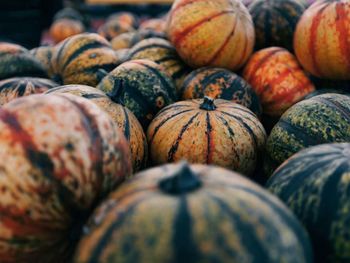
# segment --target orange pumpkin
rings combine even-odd
[[[51,25],[50,30],[50,34],[55,43],[57,43],[71,36],[79,34],[84,32],[85,29],[83,23],[77,20],[67,19],[61,19],[57,20]]]
[[[119,21],[120,20],[109,20],[98,29],[98,34],[109,40],[113,39],[113,38],[118,36],[123,33],[135,31],[135,29],[127,23]]]
[[[201,1],[177,0],[173,5],[168,20],[168,25],[167,29],[169,38],[184,61],[193,67],[212,66],[222,67],[235,70],[243,66],[249,57],[253,50],[255,39],[254,26],[250,15],[247,9],[240,0],[205,0]]]
[[[340,1],[317,1],[305,11],[297,26],[294,39],[294,49],[298,59],[304,68],[311,73],[316,76],[329,79],[350,79],[350,1],[346,0]]]

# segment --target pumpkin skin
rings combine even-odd
[[[350,37],[350,32],[348,29],[350,22],[350,1],[317,1],[305,11],[298,24],[295,32],[294,43],[294,49],[297,57],[303,67],[312,74],[318,77],[329,79],[350,79],[350,42],[347,41]],[[326,37],[324,32],[327,32]]]
[[[15,77],[47,77],[47,73],[42,65],[35,57],[31,55],[27,49],[19,45],[4,42],[0,42],[0,80]]]
[[[350,142],[350,97],[345,95],[337,94],[324,94],[299,102],[288,110],[281,118],[272,130],[267,142],[264,166],[265,174],[270,175],[281,164],[292,155],[305,148],[321,144],[337,142]]]
[[[304,98],[308,94],[316,89],[301,68],[293,54],[282,48],[276,47],[272,47],[255,52],[246,65],[243,72],[243,77],[253,88],[259,97],[265,114],[278,117],[282,115],[286,110],[296,103]]]
[[[135,31],[135,29],[128,24],[126,23],[121,22],[118,20],[109,20],[98,29],[98,34],[110,41],[110,40],[119,35],[123,33]]]
[[[317,251],[315,262],[350,262],[350,253],[348,249],[350,243],[348,223],[349,217],[348,209],[349,203],[349,182],[348,178],[350,171],[350,143],[340,143],[338,144],[326,144],[308,148],[298,153],[281,165],[268,182],[267,186],[270,191],[278,196],[294,213],[304,225],[309,232],[315,251]]]
[[[250,15],[247,9],[240,0],[211,0],[199,1],[177,0],[173,3],[168,20],[168,25],[167,30],[169,38],[183,60],[189,65],[195,68],[206,66],[213,66],[227,68],[235,71],[245,64],[253,50],[255,39],[254,26]]]
[[[139,173],[136,177],[111,194],[109,198],[97,209],[87,225],[87,232],[80,243],[73,263],[138,262],[142,263],[151,262],[157,263],[164,262],[184,263],[203,262],[227,262],[312,263],[312,250],[306,232],[291,212],[275,197],[257,185],[236,173],[217,167],[201,165],[190,165],[169,164]]]
[[[119,64],[118,57],[108,42],[102,37],[93,33],[84,33],[68,38],[59,44],[54,50],[53,58],[52,58],[54,69],[56,76],[53,78],[58,82],[65,84],[80,84],[92,86],[96,86],[100,80],[99,70],[104,70],[108,72],[114,69]]]
[[[118,50],[123,49],[130,48],[135,44],[140,41],[140,38],[139,34],[135,31],[136,32],[129,32],[123,33],[115,37],[110,41],[111,45],[114,50]]]
[[[85,30],[84,26],[81,22],[77,20],[67,19],[61,19],[54,21],[50,28],[50,35],[56,44],[63,40],[74,35],[76,35],[84,32]]]
[[[0,185],[2,196],[0,201],[1,213],[0,223],[1,227],[0,235],[1,241],[0,253],[1,261],[5,263],[27,263],[29,257],[32,262],[42,263],[47,262],[68,262],[86,218],[99,201],[124,180],[131,172],[130,155],[126,139],[108,116],[94,104],[82,98],[66,94],[64,95],[36,95],[20,98],[0,108],[0,140],[1,174]]]
[[[62,86],[49,90],[46,94],[59,94],[66,93],[71,94],[85,98],[96,104],[110,116],[114,122],[123,132],[125,137],[129,143],[132,161],[133,171],[138,171],[146,167],[148,155],[148,149],[146,137],[140,124],[133,113],[125,107],[112,101],[105,93],[95,88],[82,85],[68,85]]]
[[[261,114],[261,107],[259,99],[250,85],[243,79],[234,73],[226,69],[209,67],[205,67],[192,71],[186,78],[180,92],[183,100],[202,98],[206,96],[217,99],[218,98],[232,101],[248,108],[258,116]]]
[[[154,19],[149,19],[144,21],[140,24],[139,29],[150,29],[156,32],[160,32],[161,33],[166,31],[167,27],[167,22],[165,19],[161,18],[152,18]]]
[[[149,124],[156,114],[164,107],[176,101],[177,99],[175,86],[173,82],[163,69],[156,63],[149,60],[132,60],[124,63],[108,74],[99,84],[97,88],[108,94],[113,101],[121,102],[134,113],[144,129],[145,131]]]
[[[43,93],[48,90],[53,88],[59,86],[58,84],[48,79],[38,78],[27,78],[21,77],[23,78],[13,78],[0,81],[0,105],[3,105],[17,98],[30,95]]]
[[[129,60],[140,59],[148,59],[153,61],[157,63],[163,67],[167,73],[171,76],[175,83],[178,91],[179,90],[186,76],[190,71],[190,69],[181,59],[178,55],[175,49],[170,42],[164,39],[158,38],[150,38],[141,41],[132,48],[129,53]]]
[[[249,11],[252,17],[255,26],[256,40],[255,47],[257,50],[268,47],[275,46],[282,47],[292,51],[293,49],[293,36],[297,23],[305,10],[304,6],[296,0],[255,0],[249,7]]]
[[[51,79],[54,75],[54,73],[52,64],[51,59],[52,61],[53,49],[55,47],[47,46],[41,46],[30,50],[30,54],[32,55],[40,62],[47,72],[48,75]]]
[[[163,164],[169,162],[176,162],[183,159],[193,163],[210,164],[222,166],[242,173],[250,177],[254,171],[261,152],[265,145],[266,135],[264,128],[255,115],[248,109],[238,104],[228,101],[219,99],[214,101],[210,98],[206,97],[203,99],[177,102],[163,109],[154,119],[148,128],[147,137],[149,144],[151,160],[153,164]]]

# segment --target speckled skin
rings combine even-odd
[[[77,20],[63,18],[58,20],[54,21],[50,28],[49,32],[52,39],[53,39],[55,43],[59,43],[59,42],[64,40],[69,37],[75,35],[82,33],[86,30],[82,22]]]
[[[289,159],[281,166],[277,170],[268,182],[267,186],[270,191],[280,197],[302,222],[308,230],[316,252],[316,262],[322,262],[326,263],[337,262],[350,262],[350,240],[349,217],[350,183],[349,179],[350,171],[350,143],[340,143],[338,144],[325,144],[303,150]]]
[[[264,165],[264,170],[267,175],[271,175],[276,168],[285,160],[297,152],[305,148],[315,145],[336,142],[350,142],[350,97],[345,95],[335,94],[324,94],[299,102],[288,110],[281,118],[271,132],[266,145],[266,159]]]
[[[240,0],[207,0],[203,1],[183,0],[175,0],[169,15],[167,31],[169,38],[184,61],[191,66],[196,68],[206,66],[214,66],[237,70],[245,64],[253,50],[255,39],[254,26],[250,15],[247,9]]]
[[[246,65],[243,72],[243,77],[253,88],[259,97],[265,114],[276,117],[280,116],[289,108],[296,103],[304,98],[308,94],[314,91],[315,88],[302,69],[294,55],[285,49],[277,47],[271,47],[255,52]]]
[[[42,263],[51,262],[56,263],[69,262],[70,255],[79,236],[85,220],[98,201],[123,181],[131,172],[131,166],[128,146],[125,138],[109,117],[99,107],[85,99],[66,94],[60,95],[36,95],[20,98],[7,104],[0,109],[0,165],[1,169],[0,186],[1,195],[0,204],[1,215],[0,220],[0,257],[2,263],[20,263],[35,262]]]
[[[118,20],[113,20],[115,19],[107,21],[106,22],[106,23],[101,26],[98,30],[98,34],[110,41],[110,40],[119,35],[123,33],[135,31],[135,30],[132,26],[127,23],[122,22]]]
[[[59,81],[63,84],[80,84],[93,86],[97,85],[101,78],[98,73],[100,69],[106,70],[108,72],[114,69],[119,63],[117,56],[107,40],[97,34],[89,33],[84,33],[68,38],[55,47],[52,60],[55,75],[56,73],[55,80]]]
[[[203,99],[178,102],[167,107],[160,112],[151,123],[148,129],[147,136],[149,144],[151,160],[155,164],[163,164],[169,162],[176,162],[184,159],[192,163],[212,164],[224,167],[243,173],[244,175],[251,176],[255,168],[260,153],[265,145],[266,135],[264,128],[257,118],[255,114],[248,109],[238,104],[219,99],[214,101],[216,109],[210,110],[206,110],[200,108],[203,103]]]
[[[12,78],[0,81],[0,105],[3,105],[19,97],[31,95],[36,94],[43,93],[48,90],[60,85],[48,79],[38,78],[30,78],[22,77],[20,78]]]
[[[335,0],[327,1],[317,1],[305,11],[298,24],[295,32],[294,45],[294,49],[298,59],[305,69],[316,76],[328,79],[350,79],[350,1],[346,0]]]
[[[43,65],[29,52],[30,51],[19,45],[4,42],[0,42],[0,80],[1,80],[13,77],[47,77],[47,73]]]
[[[140,41],[132,48],[129,53],[129,59],[148,59],[153,61],[157,63],[163,67],[167,73],[171,76],[174,81],[176,85],[177,90],[179,90],[186,76],[191,70],[181,59],[177,54],[176,50],[170,42],[164,39],[160,38],[151,38]]]
[[[48,76],[51,78],[54,76],[51,59],[52,59],[52,55],[54,47],[50,46],[41,46],[30,50],[30,52],[43,66],[47,72]]]
[[[140,170],[147,165],[148,149],[146,137],[140,124],[133,113],[125,107],[112,101],[112,100],[101,91],[92,87],[80,85],[67,85],[65,86],[61,86],[50,90],[45,94],[54,94],[67,93],[79,96],[88,99],[97,105],[107,113],[118,127],[123,131],[124,135],[129,143],[131,154],[133,170],[135,172]]]
[[[242,105],[248,108],[258,116],[260,116],[262,111],[260,101],[252,87],[243,79],[234,73],[226,69],[210,67],[205,67],[193,71],[186,77],[180,91],[183,100],[192,99],[203,98],[205,95],[216,99],[218,98],[228,100]]]
[[[164,107],[176,101],[177,99],[175,86],[172,80],[161,66],[150,60],[133,60],[124,63],[108,74],[99,84],[97,88],[107,93],[113,100],[121,102],[134,113],[144,129],[145,131],[149,124],[156,114]]]
[[[312,253],[310,243],[305,231],[297,220],[287,208],[275,197],[260,187],[236,173],[217,167],[201,165],[192,165],[190,169],[202,186],[194,190],[180,194],[167,194],[158,186],[161,182],[181,173],[179,165],[170,164],[139,173],[135,178],[117,190],[99,207],[91,218],[85,235],[79,245],[75,258],[74,263],[105,263],[109,262],[128,263],[134,262],[145,263],[152,262],[156,263],[171,262],[177,263],[214,262],[230,262],[237,263],[250,262],[273,263],[312,263]]]
[[[253,20],[255,28],[256,38],[255,49],[257,50],[268,47],[275,46],[283,47],[291,51],[293,50],[293,36],[298,21],[305,10],[305,6],[301,4],[298,0],[255,0],[248,8]]]

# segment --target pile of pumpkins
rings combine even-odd
[[[43,46],[30,50],[13,43],[0,43],[0,259],[2,263],[34,262],[42,263],[149,262],[258,262],[275,263],[350,262],[350,96],[350,0],[249,0],[175,0],[168,14],[155,18],[143,20],[131,13],[121,12],[111,15],[96,32],[91,32],[77,11],[65,8],[56,15],[49,32],[56,45]]]

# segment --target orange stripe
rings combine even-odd
[[[200,2],[202,0],[183,0],[183,2],[175,7],[175,8],[171,10],[169,20],[171,20],[175,13],[181,8],[196,2]]]
[[[346,26],[347,21],[348,23],[347,14],[345,10],[345,4],[343,3],[336,3],[336,14],[337,18],[335,22],[338,33],[340,50],[347,65],[347,67],[350,71],[350,50],[349,48],[350,44],[348,38],[348,32]]]
[[[300,69],[298,68],[300,67],[290,68],[288,66],[288,68],[277,76],[278,77],[269,82],[269,86],[271,87],[277,85],[281,82],[290,74],[299,82],[300,82],[299,79],[298,79],[293,76],[293,72],[291,71],[296,70]]]

